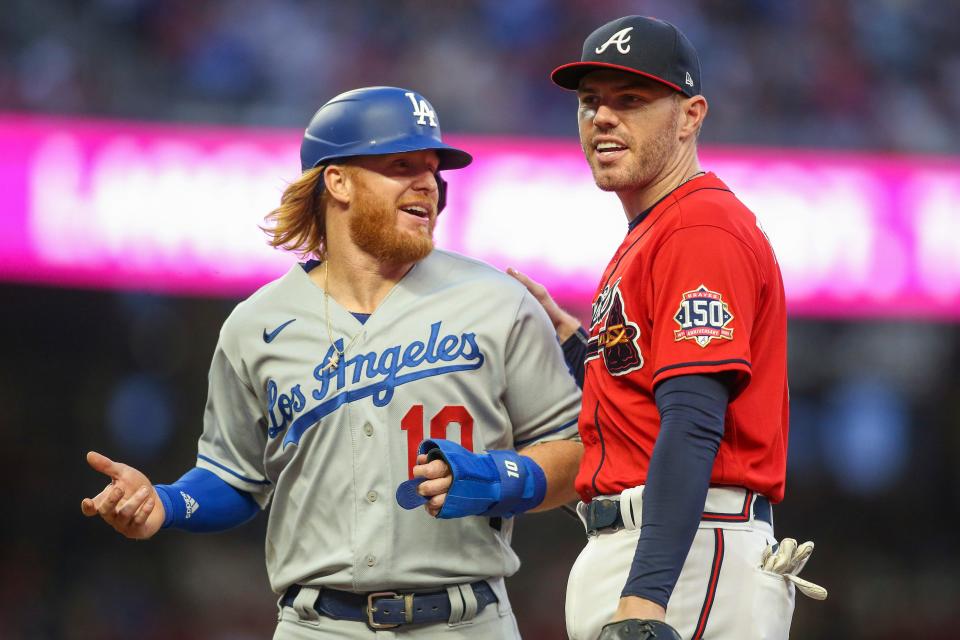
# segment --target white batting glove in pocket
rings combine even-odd
[[[767,546],[761,557],[761,568],[765,571],[782,575],[784,579],[792,582],[803,595],[816,600],[825,600],[828,594],[826,589],[818,585],[798,577],[814,550],[814,543],[809,541],[799,545],[795,539],[789,538],[783,538],[778,544]]]

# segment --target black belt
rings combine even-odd
[[[446,590],[417,593],[403,593],[387,591],[365,594],[319,588],[319,595],[313,606],[318,614],[334,619],[361,621],[373,629],[387,629],[406,624],[445,622],[451,617],[451,604]],[[483,580],[471,584],[477,603],[477,613],[498,600],[488,583]],[[281,606],[291,606],[301,589],[301,585],[292,585],[285,593],[281,600]]]
[[[596,499],[587,504],[585,515],[585,525],[588,533],[592,533],[610,529],[616,530],[624,527],[624,523],[621,513],[619,499]],[[772,526],[772,508],[769,500],[765,496],[748,493],[746,497],[747,504],[742,512],[736,513],[726,513],[704,512],[700,521],[711,522],[725,522],[729,523],[746,522],[750,521],[750,499],[753,498],[752,511],[754,519],[762,521]]]

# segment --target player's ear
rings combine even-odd
[[[708,111],[708,104],[706,98],[701,95],[697,95],[690,98],[683,98],[680,102],[680,126],[678,134],[681,141],[685,141],[692,136],[695,138],[700,130]]]
[[[352,198],[354,184],[352,173],[347,166],[343,165],[332,164],[326,167],[322,178],[324,181],[325,190],[332,199],[343,205],[348,205]]]

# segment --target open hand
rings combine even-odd
[[[84,515],[90,517],[98,515],[119,533],[131,539],[149,539],[160,529],[165,517],[165,512],[156,490],[145,475],[138,470],[126,464],[115,462],[101,454],[92,451],[87,454],[87,462],[95,470],[109,477],[112,481],[94,498],[84,498],[81,503],[81,509]]]

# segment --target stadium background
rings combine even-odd
[[[878,0],[606,2],[566,0],[353,2],[94,0],[90,1],[10,0],[0,16],[0,112],[26,114],[297,130],[320,103],[343,90],[374,83],[416,87],[438,107],[446,133],[574,140],[573,102],[546,79],[550,68],[577,55],[584,36],[595,26],[627,12],[655,15],[679,24],[699,48],[711,111],[700,144],[706,150],[730,145],[791,151],[822,149],[877,153],[886,158],[951,160],[960,154],[960,4],[928,0]],[[128,542],[79,514],[79,500],[103,486],[82,458],[91,447],[141,466],[154,481],[170,481],[191,464],[205,396],[207,367],[220,324],[242,295],[192,296],[0,282],[0,465],[7,480],[0,537],[0,638],[169,638],[229,640],[270,637],[275,610],[263,567],[263,517],[238,530],[212,536],[169,533],[147,543]],[[875,318],[851,308],[848,319],[807,312],[791,319],[790,350],[792,409],[790,464],[786,503],[776,510],[777,532],[818,542],[806,575],[831,590],[825,604],[798,598],[793,639],[956,638],[960,622],[960,558],[949,516],[960,504],[960,356],[955,295],[943,300],[943,313],[888,313]],[[563,585],[583,538],[576,523],[561,513],[523,517],[514,541],[524,566],[508,584],[525,638],[563,638]],[[556,227],[593,224],[589,210],[579,219],[556,219]],[[0,149],[0,170],[18,161]],[[569,298],[565,303],[583,314],[586,300]],[[0,192],[0,214],[8,216],[11,206]],[[541,242],[549,243],[552,225],[544,225]]]

